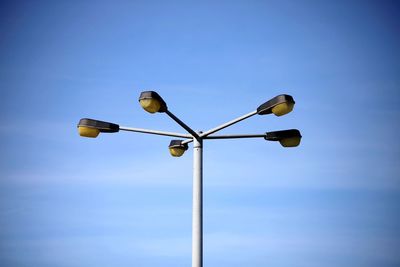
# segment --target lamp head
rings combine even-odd
[[[101,132],[110,133],[119,131],[119,125],[107,122],[92,119],[84,118],[79,121],[78,125],[77,125],[80,136],[85,137],[96,138],[99,134]]]
[[[292,96],[284,94],[277,96],[273,98],[261,105],[257,108],[257,114],[262,115],[274,113],[277,116],[281,116],[286,114],[292,111],[294,106],[295,102]]]
[[[279,141],[282,146],[285,147],[295,147],[299,145],[302,137],[299,130],[295,129],[291,129],[289,130],[284,130],[280,131],[268,132],[266,134],[265,139],[269,141]]]
[[[188,148],[188,144],[182,144],[182,140],[172,140],[170,143],[169,148],[170,154],[174,157],[179,157],[183,155],[184,153]]]
[[[143,109],[150,113],[163,112],[167,111],[167,106],[165,102],[158,93],[157,93],[153,91],[145,91],[141,93],[139,98],[139,102]]]

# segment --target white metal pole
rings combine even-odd
[[[203,267],[202,259],[203,260],[203,224],[202,217],[203,217],[202,194],[202,139],[199,140],[193,137],[194,142],[193,165],[193,193],[192,228],[192,267]]]

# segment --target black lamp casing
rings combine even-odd
[[[119,131],[119,125],[117,124],[101,121],[87,118],[86,118],[84,118],[80,120],[77,126],[80,127],[80,126],[85,127],[98,129],[100,132],[104,132],[108,133],[117,132]]]
[[[271,141],[277,141],[288,138],[299,137],[301,138],[302,137],[300,131],[296,129],[291,129],[287,130],[277,131],[271,132],[267,132],[265,138],[266,140]]]
[[[170,148],[184,148],[182,149],[186,150],[188,149],[188,145],[187,143],[183,144],[182,145],[182,140],[171,140],[169,147]]]

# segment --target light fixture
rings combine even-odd
[[[126,127],[112,123],[85,118],[80,120],[78,124],[79,134],[82,136],[95,138],[102,132],[111,132],[126,131],[181,138],[186,140],[172,140],[169,145],[169,152],[174,157],[179,157],[183,155],[188,148],[188,143],[193,142],[193,186],[192,219],[192,267],[203,267],[203,141],[207,139],[229,139],[252,138],[263,138],[270,141],[278,141],[283,147],[294,147],[299,145],[302,137],[299,130],[295,129],[262,133],[260,134],[245,134],[213,135],[223,129],[240,122],[255,115],[275,114],[277,116],[282,116],[292,111],[295,103],[292,96],[284,94],[275,97],[259,106],[257,109],[206,131],[195,131],[176,116],[168,109],[166,103],[159,94],[153,91],[145,91],[140,94],[139,101],[143,109],[150,113],[164,113],[187,131],[187,134],[178,133],[147,129]]]
[[[167,111],[167,106],[165,102],[158,93],[157,93],[153,91],[145,91],[140,94],[139,101],[143,109],[150,113],[163,112]]]
[[[172,140],[170,143],[169,148],[170,154],[174,157],[179,157],[183,155],[184,153],[188,148],[188,144],[182,144],[182,140]]]
[[[295,129],[289,129],[291,130],[286,130],[270,132],[267,132],[264,138],[269,141],[279,141],[282,146],[285,147],[295,147],[299,145],[302,137],[299,130]]]
[[[85,118],[84,118],[79,121],[78,125],[77,125],[80,136],[86,137],[95,138],[99,135],[100,132],[110,133],[119,131],[119,125],[112,123],[97,120]]]
[[[274,113],[277,116],[281,116],[286,114],[292,111],[294,106],[295,102],[292,96],[284,94],[275,97],[261,105],[257,108],[257,114],[262,115]]]

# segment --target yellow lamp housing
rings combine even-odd
[[[300,144],[301,138],[302,137],[293,137],[289,138],[284,138],[280,140],[279,139],[280,144],[284,147],[296,147]]]
[[[78,126],[78,131],[80,136],[84,137],[95,138],[99,135],[100,131],[99,129],[87,127],[85,126]]]
[[[257,108],[257,114],[262,115],[270,114],[272,113],[276,115],[277,116],[281,116],[290,113],[293,109],[295,102],[292,96],[284,94],[275,97],[261,105]]]
[[[295,147],[299,145],[302,137],[299,130],[295,129],[289,129],[291,130],[286,130],[270,132],[266,132],[265,139],[269,141],[279,141],[280,144],[284,147]]]
[[[167,106],[165,102],[158,93],[157,93],[153,91],[146,91],[141,93],[139,98],[139,102],[143,109],[150,113],[163,112],[167,111]]]
[[[182,140],[172,140],[170,143],[169,147],[169,151],[172,156],[174,157],[178,157],[182,156],[187,149],[188,149],[188,145],[186,144],[182,144]]]
[[[84,118],[79,121],[78,126],[77,124],[79,135],[83,137],[96,138],[99,134],[101,132],[110,133],[119,131],[119,125],[112,123],[97,120],[85,118]]]

